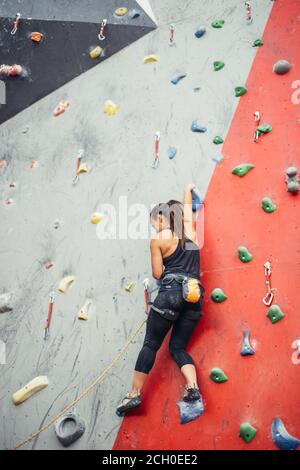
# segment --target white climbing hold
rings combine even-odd
[[[58,289],[61,293],[66,293],[68,290],[70,286],[75,280],[75,276],[71,275],[69,275],[65,277],[60,281]]]
[[[99,224],[104,218],[104,215],[101,213],[94,213],[93,215],[92,213],[91,219],[91,223],[95,225]]]
[[[28,399],[33,395],[40,391],[49,385],[48,378],[45,376],[39,376],[35,378],[22,388],[13,394],[12,399],[13,402],[16,406],[20,404]]]
[[[89,308],[92,302],[91,299],[87,299],[86,301],[79,311],[77,317],[82,320],[88,320],[89,318],[88,311],[89,313]]]
[[[156,55],[148,55],[144,57],[143,62],[145,64],[152,62],[158,62],[159,59],[158,58]]]

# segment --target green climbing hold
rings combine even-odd
[[[222,383],[228,381],[228,378],[222,370],[223,369],[218,368],[214,368],[211,370],[210,377],[214,382],[218,383]]]
[[[240,430],[239,437],[241,437],[246,443],[250,443],[254,438],[257,432],[257,431],[250,423],[246,422],[240,425]]]
[[[226,294],[225,294],[221,288],[216,288],[212,291],[211,296],[211,298],[214,302],[219,303],[220,303],[226,300],[227,298]]]
[[[274,212],[275,211],[277,207],[275,203],[274,204],[270,197],[264,197],[262,200],[262,207],[265,212],[270,213]]]
[[[272,131],[272,126],[269,124],[268,123],[264,123],[257,127],[258,135],[260,136],[264,134],[268,133]]]
[[[220,19],[218,20],[214,20],[211,24],[212,27],[217,28],[222,28],[225,22],[224,20]]]
[[[279,306],[274,304],[274,305],[271,306],[267,314],[268,318],[270,319],[273,324],[276,323],[281,320],[284,316],[284,315]]]
[[[259,47],[263,45],[264,44],[262,39],[256,39],[253,43],[252,47]]]
[[[252,260],[253,259],[253,255],[249,252],[247,248],[243,246],[240,246],[238,249],[238,254],[239,258],[242,262],[246,263]]]
[[[243,164],[241,164],[235,167],[232,171],[232,173],[238,176],[242,177],[248,173],[253,167],[254,169],[254,165],[247,163]]]
[[[222,69],[225,65],[225,63],[221,61],[215,61],[214,63],[213,61],[213,66],[215,71],[218,71]]]
[[[242,96],[247,93],[247,89],[246,88],[242,86],[239,86],[235,88],[235,96],[238,97]]]
[[[224,141],[221,136],[217,136],[213,139],[213,143],[219,145],[217,144],[222,144]]]

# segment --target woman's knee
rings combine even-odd
[[[194,365],[194,362],[190,355],[187,353],[185,349],[181,347],[177,347],[174,344],[170,343],[169,346],[169,351],[171,356],[178,366],[180,368],[184,366],[185,365],[190,364]]]

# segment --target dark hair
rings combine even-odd
[[[156,220],[158,216],[162,216],[166,218],[170,224],[170,228],[171,232],[177,236],[182,247],[185,245],[186,237],[184,227],[184,208],[183,204],[179,201],[175,200],[170,200],[166,203],[161,203],[156,205],[152,210],[150,214],[151,218]]]

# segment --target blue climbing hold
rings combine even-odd
[[[300,440],[290,435],[287,431],[281,419],[277,418],[273,421],[271,430],[272,432],[272,439],[279,449],[284,450],[294,450],[299,446],[300,442]]]
[[[177,153],[177,149],[175,147],[171,146],[169,146],[168,151],[168,157],[170,160],[174,159]]]
[[[212,160],[216,163],[221,163],[224,159],[225,158],[221,155],[219,155],[217,156],[212,158]]]
[[[250,343],[250,332],[248,331],[244,331],[243,334],[243,340],[242,347],[240,353],[242,356],[253,355],[255,354],[255,350],[252,347]]]
[[[198,132],[203,133],[207,131],[207,129],[208,128],[199,126],[196,120],[195,119],[192,123],[191,128],[192,132]]]
[[[206,30],[207,29],[203,26],[200,26],[195,32],[194,34],[196,38],[200,38],[205,34]]]
[[[199,400],[195,400],[197,401],[191,402],[179,401],[177,404],[180,410],[180,424],[185,424],[196,419],[202,415],[204,411],[204,405],[201,397],[201,399]]]
[[[197,212],[201,207],[201,206],[203,203],[204,202],[199,192],[195,187],[192,191],[192,210],[193,212]]]
[[[193,87],[193,91],[196,92],[200,91],[201,89],[200,85],[196,85]]]
[[[186,74],[184,73],[179,73],[177,74],[172,78],[171,83],[175,85],[177,85],[182,79],[186,77]]]
[[[138,11],[134,9],[130,11],[129,14],[129,18],[131,19],[135,19],[139,17],[140,16],[140,12],[138,12]]]

